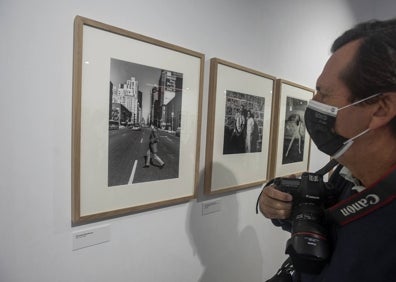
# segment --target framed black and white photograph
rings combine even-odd
[[[274,117],[274,138],[273,153],[271,159],[271,173],[272,177],[283,176],[294,174],[299,174],[308,170],[309,165],[310,147],[310,138],[305,128],[304,117],[304,113],[309,101],[313,96],[314,90],[304,86],[282,79],[277,79],[277,89],[274,106],[274,111],[276,114]]]
[[[179,203],[195,198],[198,180],[199,159],[204,55],[194,51],[93,20],[78,16],[75,19],[74,42],[73,95],[72,224],[77,225]]]
[[[110,70],[109,113],[108,181],[108,187],[169,179],[179,178],[180,136],[182,121],[181,109],[182,101],[183,74],[175,72],[111,58],[110,65]],[[150,143],[150,138],[155,134],[158,141]]]
[[[275,84],[275,78],[264,73],[217,58],[211,58],[210,75],[208,118],[205,169],[205,193],[212,194],[233,190],[242,189],[261,184],[267,180],[269,167],[268,165],[271,139],[272,102]],[[234,177],[225,177],[230,174]]]
[[[265,97],[257,96],[226,90],[226,98],[224,124],[224,137],[223,154],[239,154],[261,152],[262,150],[262,136],[264,116]]]

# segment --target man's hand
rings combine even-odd
[[[290,217],[292,206],[292,195],[281,191],[276,189],[275,185],[272,185],[265,188],[260,197],[259,202],[259,206],[260,210],[265,217],[272,219],[287,219]]]

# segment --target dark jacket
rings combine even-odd
[[[149,146],[151,153],[157,153],[158,151],[158,143],[159,139],[158,132],[156,128],[152,128],[151,131],[149,139]]]
[[[396,201],[391,201],[390,203],[369,214],[343,226],[333,225],[330,233],[333,247],[332,257],[320,274],[315,276],[302,274],[302,282],[385,282],[396,281],[396,269],[395,265],[396,259]],[[346,181],[338,174],[338,170],[331,180],[334,186],[342,188],[339,195],[339,200],[345,199],[352,194],[350,182]],[[383,179],[396,175],[396,169],[389,174]],[[383,189],[390,188],[386,185]]]

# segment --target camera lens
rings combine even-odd
[[[301,203],[294,208],[291,234],[291,238],[287,242],[286,253],[290,255],[294,264],[296,269],[302,272],[313,273],[319,272],[329,257],[329,245],[327,237],[327,231],[323,223],[323,208],[312,203]]]

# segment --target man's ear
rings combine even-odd
[[[375,105],[374,111],[373,111],[372,116],[371,123],[370,121],[369,128],[371,129],[375,129],[381,127],[385,125],[396,116],[396,92],[386,92],[380,96],[379,100]]]

